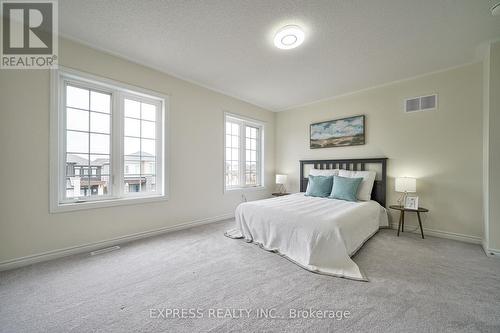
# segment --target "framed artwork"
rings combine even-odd
[[[418,208],[418,196],[408,196],[405,198],[404,207],[404,208],[408,209],[417,210]]]
[[[310,125],[310,149],[360,145],[365,144],[365,116],[363,115],[316,123]]]

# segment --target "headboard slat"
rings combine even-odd
[[[372,200],[379,202],[384,208],[386,204],[387,174],[387,158],[368,158],[364,159],[318,160],[300,160],[300,191],[305,193],[308,182],[308,175],[304,175],[304,165],[311,165],[317,169],[335,169],[337,168],[357,171],[359,166],[359,171],[365,171],[366,169],[365,164],[377,164],[381,165],[381,175],[375,180],[371,195]]]

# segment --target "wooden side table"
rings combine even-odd
[[[283,196],[291,194],[292,193],[282,193],[276,192],[278,193],[272,193],[272,196],[277,196],[275,197]]]
[[[422,225],[420,214],[420,213],[429,212],[429,210],[420,206],[417,210],[405,208],[402,206],[396,205],[392,205],[388,208],[392,209],[401,211],[400,212],[400,217],[398,227],[398,231],[397,235],[399,236],[400,230],[401,228],[401,232],[404,232],[404,226],[405,212],[416,212],[417,214],[419,224],[420,228],[421,234],[422,239],[424,239],[424,235]]]

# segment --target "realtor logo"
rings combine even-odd
[[[0,1],[1,7],[2,23],[1,46],[1,68],[27,69],[36,68],[40,69],[53,68],[57,67],[57,52],[58,48],[57,25],[57,0],[51,0],[42,1],[38,0],[26,1],[6,0]]]

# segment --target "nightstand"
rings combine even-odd
[[[281,196],[289,195],[292,193],[272,193],[272,196],[280,197]]]
[[[392,205],[388,208],[400,211],[400,215],[398,227],[398,231],[397,235],[399,236],[400,228],[402,233],[403,231],[404,233],[404,224],[405,212],[416,212],[417,214],[419,224],[421,233],[422,239],[424,239],[424,235],[421,220],[420,213],[429,212],[429,210],[425,208],[421,207],[415,210],[413,209],[408,209],[398,205]]]

